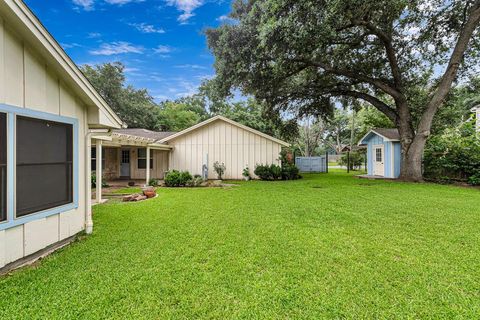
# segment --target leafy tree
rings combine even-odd
[[[300,122],[299,127],[299,133],[295,142],[297,148],[300,152],[302,156],[307,157],[313,156],[317,155],[317,151],[320,144],[324,139],[326,134],[326,126],[325,122],[321,119],[311,116],[307,116]]]
[[[369,103],[388,117],[400,131],[402,154],[401,179],[413,181],[422,181],[421,160],[425,145],[431,131],[433,118],[447,97],[453,82],[477,64],[479,39],[477,30],[480,20],[480,0],[453,1],[449,0],[266,0],[235,0],[230,16],[236,23],[223,25],[206,31],[209,46],[215,56],[216,85],[224,95],[230,94],[232,88],[240,88],[244,94],[251,94],[261,101],[267,102],[272,109],[287,111],[293,110],[299,114],[328,115],[333,108],[333,101],[340,99],[362,100]],[[418,88],[424,88],[426,95],[418,95]]]
[[[190,104],[184,103],[177,101],[167,101],[162,103],[161,102],[157,126],[159,130],[164,131],[180,131],[192,126],[196,124],[201,121],[201,116],[197,112],[192,110]]]
[[[88,65],[80,66],[81,70],[100,94],[122,120],[126,123],[128,127],[143,128],[154,130],[157,126],[157,121],[158,109],[149,93],[146,89],[135,89],[134,87],[125,85],[124,65],[118,62],[108,63],[93,66]]]

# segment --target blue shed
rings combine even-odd
[[[359,145],[367,146],[367,173],[369,176],[373,176],[389,178],[398,178],[400,174],[401,158],[401,149],[399,131],[396,129],[375,128],[371,130],[360,140]]]

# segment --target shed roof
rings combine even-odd
[[[376,135],[380,136],[386,141],[400,141],[400,135],[398,129],[388,128],[376,128],[369,130],[366,135],[361,138],[358,144],[359,146],[364,145],[366,144],[365,140],[372,135]]]

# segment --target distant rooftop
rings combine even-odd
[[[138,137],[150,139],[154,139],[156,141],[161,140],[167,137],[176,133],[177,132],[161,132],[153,131],[141,128],[129,128],[125,129],[121,129],[113,130],[113,133],[124,134]]]

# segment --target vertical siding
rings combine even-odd
[[[401,146],[399,142],[395,142],[394,144],[393,142],[394,150],[394,178],[398,178],[400,176],[401,162]]]
[[[71,236],[83,230],[85,225],[85,187],[86,179],[84,155],[85,149],[85,136],[87,128],[87,108],[73,95],[71,90],[60,82],[58,78],[39,57],[39,55],[24,42],[0,19],[0,102],[11,105],[78,119],[79,125],[78,131],[79,139],[78,187],[79,205],[77,209],[29,222],[0,232],[0,267],[39,250],[58,241]]]
[[[373,150],[373,146],[376,145],[384,144],[383,138],[377,135],[373,135],[368,138],[367,139],[366,144],[367,142],[367,174],[370,175],[374,175],[373,170],[373,159],[374,155]],[[386,148],[385,146],[384,151],[386,154]],[[385,169],[385,173],[387,173],[386,168]]]
[[[252,133],[224,121],[219,120],[177,138],[170,142],[174,149],[171,151],[170,160],[170,169],[187,170],[193,174],[201,174],[204,156],[208,153],[209,163],[209,179],[215,179],[216,175],[213,169],[213,163],[217,161],[225,163],[226,169],[224,178],[229,179],[242,179],[242,171],[248,164],[252,175],[256,164],[269,164],[273,163],[278,164],[279,154],[281,150],[281,145],[263,137]]]

